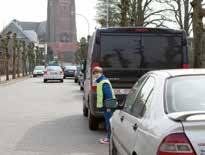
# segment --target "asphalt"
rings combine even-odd
[[[108,146],[106,145],[99,144],[99,139],[104,136],[104,131],[97,131],[93,132],[88,129],[88,124],[87,119],[82,114],[82,93],[77,84],[75,84],[73,80],[69,79],[62,83],[43,83],[43,78],[28,78],[9,85],[0,85],[0,155],[108,155]]]

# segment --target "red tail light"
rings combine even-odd
[[[134,31],[136,32],[149,32],[149,30],[145,28],[139,28]]]
[[[92,90],[92,92],[96,92],[97,88],[98,87],[93,85],[91,88]]]
[[[182,67],[184,69],[188,69],[189,68],[189,64],[183,64]]]
[[[160,145],[158,150],[158,154],[156,155],[196,155],[190,142],[187,137],[184,133],[174,133],[176,134],[172,134],[166,137]]]

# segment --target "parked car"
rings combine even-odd
[[[115,111],[111,120],[111,126],[112,134],[110,144],[110,155],[119,155],[117,154],[126,155],[204,155],[205,149],[205,94],[204,96],[205,88],[205,69],[189,69],[187,70],[173,70],[155,71],[147,73],[141,78],[138,81],[130,91],[124,103],[124,107],[120,110]]]
[[[84,65],[85,82],[84,83],[83,112],[84,116],[88,116],[88,122],[90,130],[97,130],[99,122],[103,121],[103,114],[100,109],[96,108],[96,84],[94,79],[92,73],[94,67],[98,66],[102,67],[105,75],[111,81],[114,91],[119,102],[120,102],[124,99],[135,82],[143,75],[147,72],[151,70],[167,69],[184,68],[188,68],[188,55],[186,35],[185,31],[178,30],[155,28],[107,28],[105,29],[97,29],[93,35],[90,40],[87,59]]]
[[[59,66],[50,66],[46,67],[46,70],[44,74],[44,83],[45,83],[49,80],[60,80],[58,81],[63,82],[64,75],[63,72],[62,68]]]
[[[75,76],[75,72],[77,69],[77,67],[75,66],[65,66],[64,69],[64,79],[68,77],[74,77]]]
[[[80,66],[77,66],[76,69],[74,76],[74,82],[77,83],[79,82],[81,71]]]
[[[45,67],[46,66],[35,66],[34,70],[33,71],[33,77],[42,76],[44,75]]]

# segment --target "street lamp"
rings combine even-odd
[[[82,17],[83,18],[84,18],[87,23],[88,27],[88,37],[90,33],[90,25],[88,19],[83,15],[78,13],[72,12],[73,15],[77,15]]]

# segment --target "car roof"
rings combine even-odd
[[[158,75],[163,75],[167,77],[172,77],[181,76],[196,75],[205,75],[205,69],[173,69],[169,70],[164,70],[152,71],[150,72]]]

